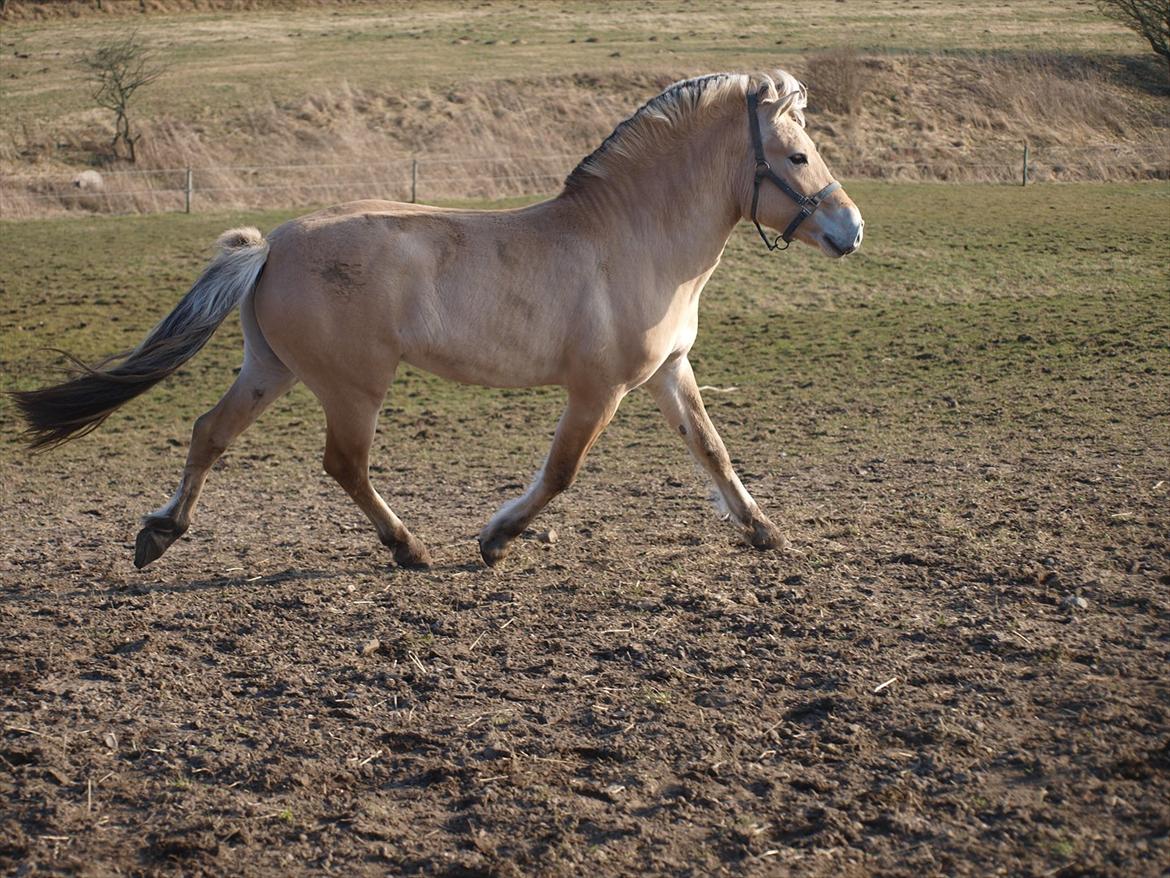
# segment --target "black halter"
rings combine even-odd
[[[812,215],[828,195],[840,188],[840,182],[833,181],[814,195],[806,196],[799,193],[774,172],[765,157],[758,116],[759,92],[752,92],[747,95],[748,116],[755,161],[755,167],[751,217],[762,239],[770,251],[778,249],[787,249],[795,232],[802,222]],[[757,219],[757,209],[761,182],[765,179],[769,180],[794,201],[800,207],[800,211],[780,236],[770,241]],[[783,248],[778,243],[781,239],[785,242]]]

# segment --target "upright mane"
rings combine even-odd
[[[580,162],[567,177],[564,184],[564,192],[578,191],[593,178],[604,178],[625,161],[637,161],[661,151],[665,145],[685,134],[687,128],[706,117],[709,110],[723,105],[727,99],[734,97],[742,101],[749,88],[764,88],[768,99],[791,97],[790,109],[802,126],[807,90],[796,78],[782,69],[754,74],[732,73],[714,73],[675,82],[644,104],[632,115],[620,123],[597,148]]]

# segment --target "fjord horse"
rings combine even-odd
[[[677,82],[645,104],[578,165],[556,197],[518,210],[456,210],[372,200],[343,204],[287,222],[265,237],[250,227],[221,235],[218,254],[186,295],[134,351],[56,386],[15,394],[34,446],[51,446],[93,429],[118,407],[153,386],[197,353],[231,311],[239,307],[245,340],[244,363],[234,384],[214,407],[196,420],[183,476],[170,502],[146,517],[136,543],[135,564],[141,568],[157,558],[186,531],[209,469],[236,437],[299,380],[318,397],[328,422],[323,468],[353,497],[401,566],[427,566],[429,552],[387,505],[368,479],[369,454],[380,409],[400,361],[452,380],[496,387],[563,386],[569,398],[547,457],[527,491],[498,510],[478,535],[482,559],[494,566],[542,508],[572,483],[585,456],[630,391],[644,385],[715,485],[731,519],[753,547],[782,548],[787,541],[744,488],[703,405],[687,355],[697,335],[699,297],[738,221],[749,218],[772,249],[761,223],[837,258],[855,250],[863,240],[861,214],[830,174],[804,129],[806,91],[792,76],[779,70],[768,74],[716,74]]]

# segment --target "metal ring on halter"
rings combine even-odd
[[[765,158],[757,110],[760,92],[753,92],[746,95],[753,152],[756,164],[755,169],[751,210],[751,218],[761,238],[770,251],[787,249],[797,228],[814,213],[826,197],[841,187],[839,182],[833,181],[812,196],[806,196],[799,193],[775,173]],[[761,180],[768,179],[800,207],[800,211],[783,232],[773,240],[769,240],[757,218],[757,212]],[[778,244],[782,239],[785,245]]]

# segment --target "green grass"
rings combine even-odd
[[[876,448],[912,450],[923,434],[936,434],[956,448],[983,449],[1025,438],[1036,450],[1106,442],[1110,448],[1135,451],[1170,444],[1166,403],[1170,384],[1170,276],[1164,256],[1170,249],[1170,187],[1085,185],[1017,187],[855,183],[847,186],[867,218],[867,241],[858,255],[836,262],[799,245],[782,254],[766,254],[750,226],[740,225],[704,295],[699,339],[692,356],[701,383],[740,387],[738,393],[707,395],[729,435],[776,436],[797,456],[830,456],[847,436],[869,435]],[[63,348],[89,360],[133,345],[177,300],[201,268],[219,231],[247,221],[269,231],[292,211],[251,214],[170,215],[4,223],[0,265],[0,388],[28,388],[48,380],[59,358],[45,348]],[[561,404],[559,389],[494,391],[454,384],[404,368],[387,401],[390,430],[443,425],[471,432],[475,442],[528,462],[544,443]],[[100,448],[122,453],[160,435],[185,444],[190,422],[225,390],[240,359],[240,331],[232,317],[205,351],[171,379],[114,417],[102,431],[66,453],[85,456]],[[264,417],[270,429],[252,432],[248,442],[270,444],[273,430],[316,443],[322,419],[309,393],[300,387]],[[648,402],[632,398],[613,428],[629,437],[647,414]],[[15,452],[11,409],[2,420],[5,453]]]
[[[78,60],[96,44],[133,28],[171,67],[165,77],[141,95],[140,110],[146,117],[164,113],[196,121],[273,101],[299,100],[346,83],[356,87],[391,90],[540,75],[699,71],[785,65],[802,54],[845,44],[869,52],[972,51],[1138,54],[1146,51],[1136,36],[1100,16],[1089,3],[1058,0],[1022,5],[986,0],[910,4],[893,0],[784,6],[758,1],[733,4],[571,2],[559,3],[426,3],[390,7],[347,7],[341,15],[330,7],[226,14],[175,14],[6,24],[1,38],[3,114],[0,130],[12,134],[50,122],[65,129],[81,114],[95,112]]]

